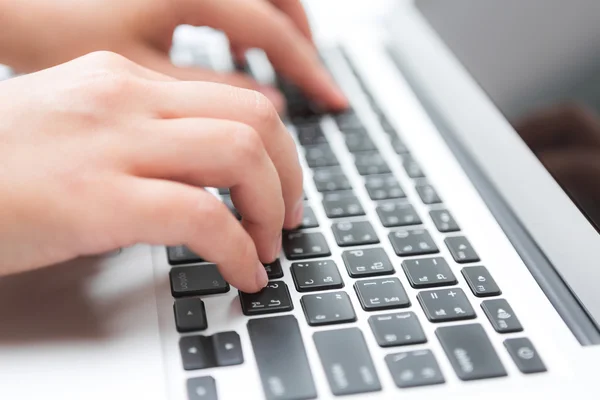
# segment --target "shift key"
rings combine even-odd
[[[362,333],[358,328],[348,328],[344,329],[316,332],[313,337],[319,356],[327,377],[332,393],[337,396],[380,391],[381,386],[367,346]]]
[[[291,315],[277,317],[252,319],[248,322],[247,326],[266,399],[271,400],[307,400],[317,398],[317,394],[297,319]]]

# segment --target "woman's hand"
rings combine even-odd
[[[218,264],[225,279],[240,290],[251,292],[259,290],[268,282],[262,263],[272,262],[280,252],[282,228],[291,229],[299,225],[302,217],[302,173],[294,143],[270,101],[260,93],[221,84],[178,81],[142,67],[120,56],[105,52],[97,52],[56,67],[0,83],[0,234],[1,274],[18,272],[139,243],[163,245],[186,245],[206,259]],[[241,225],[224,204],[201,187],[229,187],[236,207],[244,218]]]
[[[254,47],[264,49],[275,68],[305,91],[312,99],[331,109],[343,109],[348,105],[345,97],[337,88],[320,62],[312,41],[310,28],[300,0],[57,0],[53,1],[41,0],[11,1],[0,0],[0,57],[0,61],[10,65],[20,72],[30,72],[59,64],[94,51],[103,50],[116,52],[144,66],[182,80],[197,80],[219,82],[261,91],[278,107],[283,107],[284,100],[274,88],[261,87],[250,78],[241,74],[223,74],[198,68],[180,68],[170,62],[169,53],[175,28],[181,24],[212,27],[223,31],[229,38],[233,48],[242,49]]]

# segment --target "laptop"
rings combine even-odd
[[[462,19],[469,11],[467,2],[306,2],[324,63],[350,99],[352,109],[335,115],[323,113],[305,99],[294,86],[278,77],[260,51],[250,50],[246,64],[232,63],[225,39],[217,31],[183,26],[177,31],[172,57],[175,63],[207,66],[225,70],[243,69],[260,80],[276,82],[289,100],[285,121],[297,145],[305,175],[305,214],[302,229],[284,233],[283,251],[275,263],[265,266],[271,281],[259,294],[240,293],[222,279],[214,265],[183,247],[137,245],[113,252],[0,279],[0,399],[238,400],[237,399],[506,399],[513,396],[555,398],[597,398],[597,369],[600,362],[600,296],[597,251],[600,245],[593,197],[574,196],[567,180],[558,180],[512,126],[506,111],[514,103],[503,103],[493,88],[503,87],[485,79],[485,59],[479,65],[457,55],[466,54],[465,42],[451,38],[473,37],[475,22],[484,17],[484,7],[470,7],[483,15]],[[500,16],[520,12],[520,1],[495,11],[482,29],[506,23]],[[225,188],[208,188],[237,214]],[[537,34],[528,30],[518,45]],[[444,15],[453,15],[454,26],[443,18]],[[495,78],[509,79],[501,72]]]

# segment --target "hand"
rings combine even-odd
[[[280,252],[282,228],[294,229],[302,219],[302,173],[295,144],[271,103],[260,93],[221,84],[176,81],[111,53],[99,52],[82,57],[66,64],[0,83],[0,222],[0,274],[8,274],[61,262],[77,257],[102,253],[138,243],[165,245],[185,244],[206,259],[218,264],[225,279],[242,291],[255,292],[268,282],[262,263],[273,262]],[[201,187],[229,187],[235,205],[243,218],[241,225],[224,204]]]
[[[94,51],[105,50],[116,52],[144,66],[182,80],[195,80],[219,82],[260,91],[272,100],[278,109],[283,109],[284,99],[274,88],[260,86],[250,78],[241,74],[223,74],[198,68],[179,68],[170,62],[169,52],[175,27],[182,24],[212,27],[223,31],[228,37],[236,53],[246,48],[256,47],[264,49],[275,68],[305,91],[312,99],[331,109],[343,109],[348,105],[345,97],[337,88],[321,64],[314,46],[308,21],[300,0],[88,0],[83,2],[75,0],[30,0],[0,3],[0,20],[4,33],[0,31],[0,56],[4,52],[9,64],[21,72],[30,72],[59,64]],[[7,43],[2,46],[2,35]],[[2,22],[2,10],[6,18]]]

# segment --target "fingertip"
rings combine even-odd
[[[285,98],[283,96],[278,90],[272,87],[268,86],[259,86],[258,91],[264,95],[270,100],[277,111],[281,113],[285,110],[286,104]]]
[[[263,264],[259,262],[259,263],[256,264],[256,270],[255,279],[256,279],[255,286],[255,290],[253,291],[257,292],[263,289],[268,283],[268,276],[265,268]]]

